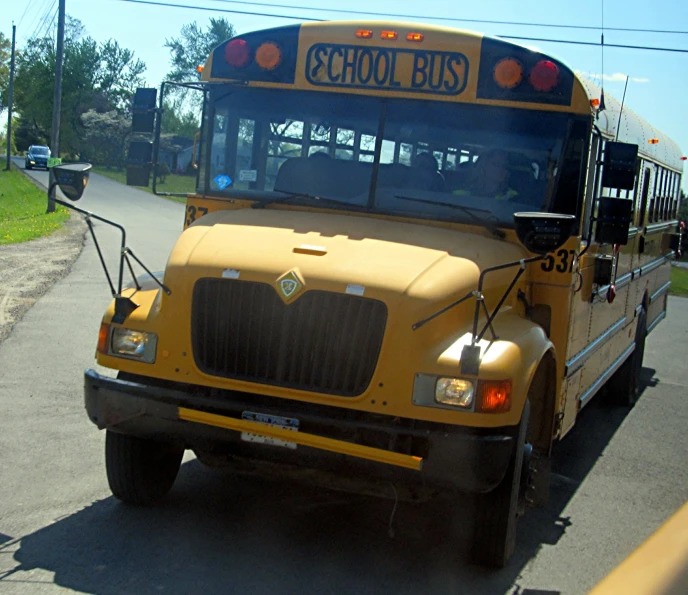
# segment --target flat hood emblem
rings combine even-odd
[[[304,288],[304,283],[296,271],[290,271],[279,278],[276,284],[280,297],[286,302],[290,301],[301,293]]]

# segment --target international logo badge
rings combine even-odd
[[[280,296],[284,302],[289,302],[301,293],[304,288],[304,283],[300,278],[296,271],[291,271],[278,278],[276,285]]]

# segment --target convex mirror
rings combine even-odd
[[[90,176],[91,164],[87,163],[74,163],[55,166],[51,169],[55,180],[66,197],[73,201],[79,200],[82,196]]]
[[[556,250],[564,244],[573,233],[576,220],[575,215],[537,212],[519,212],[514,214],[515,229],[518,237],[527,250],[536,254],[543,255]]]

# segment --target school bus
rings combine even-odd
[[[517,521],[529,507],[546,503],[549,463],[554,444],[572,430],[581,409],[601,390],[621,406],[637,401],[646,336],[665,317],[671,260],[681,248],[676,218],[683,157],[673,141],[557,59],[505,41],[463,30],[396,22],[326,22],[255,31],[229,39],[211,52],[198,83],[186,85],[202,97],[202,122],[194,145],[195,189],[187,195],[185,225],[162,274],[145,275],[115,294],[101,324],[96,362],[119,372],[116,379],[85,371],[85,403],[90,420],[106,432],[106,470],[112,493],[125,503],[150,504],[171,490],[185,449],[192,449],[202,463],[273,477],[298,476],[331,488],[415,499],[464,490],[477,494],[473,556],[482,565],[503,566],[514,550]],[[128,183],[146,186],[161,157],[157,138],[131,144]],[[134,106],[134,131],[159,134],[165,84],[161,91],[141,89]]]

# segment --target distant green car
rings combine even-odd
[[[32,145],[27,152],[25,162],[25,169],[32,169],[38,167],[48,169],[48,160],[51,154],[49,147],[45,146]]]

